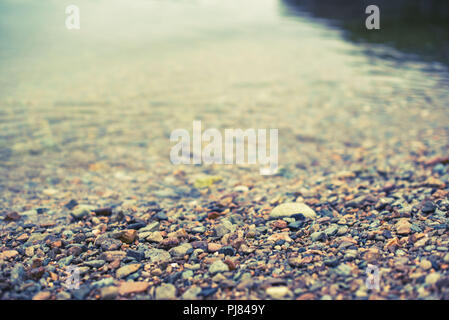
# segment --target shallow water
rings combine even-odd
[[[310,146],[301,144],[294,138],[299,135],[345,146],[352,144],[365,146],[382,145],[409,150],[411,141],[422,142],[436,138],[444,149],[447,138],[448,66],[440,59],[417,54],[410,59],[410,53],[397,46],[350,38],[345,27],[305,6],[292,5],[291,1],[261,0],[236,1],[200,0],[160,1],[138,0],[131,3],[118,0],[78,1],[81,12],[81,31],[70,31],[65,28],[65,7],[58,1],[3,1],[0,5],[0,123],[0,160],[14,167],[31,162],[45,161],[49,166],[72,161],[78,151],[84,154],[76,161],[90,163],[102,160],[127,162],[128,157],[140,158],[143,166],[153,158],[168,162],[170,132],[177,128],[191,129],[193,119],[202,119],[205,127],[228,128],[280,128],[280,163],[292,163],[291,150],[306,159]],[[390,155],[385,150],[383,156],[387,161]],[[359,24],[364,25],[363,13]]]

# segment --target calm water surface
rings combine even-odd
[[[5,1],[0,4],[0,154],[3,160],[24,152],[38,153],[48,147],[87,148],[88,141],[97,148],[107,144],[147,143],[151,139],[165,146],[170,131],[180,126],[190,128],[193,119],[204,119],[209,127],[277,127],[295,134],[353,137],[391,135],[391,132],[379,132],[391,126],[410,128],[410,122],[427,121],[429,130],[447,130],[445,111],[435,112],[446,108],[448,99],[448,68],[444,58],[446,33],[442,32],[441,53],[431,55],[399,45],[400,33],[383,42],[363,30],[365,14],[336,17],[327,13],[336,11],[309,1],[247,0],[177,0],[165,1],[137,0],[132,2],[120,0],[77,1],[81,11],[81,31],[70,31],[65,28],[65,1]],[[407,119],[391,114],[398,110],[408,112]]]

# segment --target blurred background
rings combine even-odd
[[[351,148],[362,148],[373,156],[365,162],[386,166],[395,165],[426,144],[432,154],[447,150],[448,130],[449,2],[442,0],[402,1],[375,1],[381,12],[381,30],[365,30],[367,1],[295,0],[82,0],[64,1],[3,0],[0,4],[0,184],[5,208],[11,192],[24,191],[34,194],[40,184],[69,189],[70,176],[82,176],[85,190],[94,190],[96,185],[86,170],[95,168],[111,187],[116,178],[118,190],[121,186],[115,174],[119,169],[131,175],[138,170],[163,175],[174,169],[169,160],[169,134],[176,128],[191,129],[193,119],[202,120],[204,128],[279,128],[280,164],[309,172],[327,172],[354,165],[350,162],[334,162],[331,152],[340,154],[343,159],[350,159]],[[81,30],[66,30],[65,7],[74,3],[80,8]],[[239,174],[232,167],[229,174]]]

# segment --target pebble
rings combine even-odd
[[[122,260],[125,258],[126,254],[126,252],[122,251],[105,251],[107,252],[103,252],[100,256],[100,259],[110,262],[117,260]]]
[[[221,249],[222,245],[221,244],[213,243],[208,243],[207,247],[209,252],[213,252],[212,253],[217,251]]]
[[[352,260],[356,258],[357,258],[358,254],[357,250],[347,250],[344,256],[345,259],[348,260]]]
[[[56,294],[56,299],[59,300],[70,300],[72,297],[70,293],[69,292],[61,291]]]
[[[188,254],[190,254],[193,250],[193,248],[191,244],[189,243],[185,243],[181,245],[180,245],[169,250],[169,253],[175,258],[181,258]]]
[[[7,251],[0,252],[0,260],[11,259],[16,257],[17,255],[18,257],[19,252],[15,250],[5,250]]]
[[[170,253],[162,249],[149,249],[144,252],[145,256],[145,258],[150,259],[151,262],[156,263],[166,263],[170,261],[171,261],[171,257]]]
[[[225,246],[221,248],[217,251],[220,253],[225,255],[226,256],[232,256],[236,254],[234,253],[236,253],[234,248],[230,246]]]
[[[313,233],[312,233],[310,237],[313,242],[318,241],[326,239],[326,235],[325,232],[318,231]]]
[[[341,226],[343,227],[339,227],[337,234],[338,235],[340,236],[346,234],[349,230],[349,228],[345,226]]]
[[[202,233],[206,232],[207,229],[205,228],[207,227],[201,226],[197,227],[195,227],[191,229],[191,232],[194,233],[202,234]]]
[[[111,300],[115,299],[118,295],[118,288],[115,286],[108,286],[100,289],[100,295],[101,299],[106,300]]]
[[[141,260],[145,259],[145,255],[143,251],[134,250],[130,249],[128,249],[126,253],[127,257],[130,257],[136,259],[137,261],[141,261]]]
[[[90,213],[91,212],[95,210],[96,209],[92,206],[86,205],[77,205],[79,206],[75,207],[71,213],[72,217],[76,220],[80,220],[89,215]]]
[[[100,288],[113,285],[114,283],[114,278],[110,277],[109,278],[105,278],[94,282],[90,285],[94,288]]]
[[[240,192],[244,193],[249,191],[249,188],[248,187],[243,185],[239,185],[239,186],[234,187],[234,191],[239,192]]]
[[[425,201],[423,205],[422,210],[423,213],[428,214],[435,212],[436,208],[435,204],[434,203],[430,201]]]
[[[200,177],[195,180],[194,183],[195,188],[206,188],[212,186],[212,185],[221,181],[222,181],[222,177],[220,176],[203,176],[205,177]]]
[[[51,296],[51,293],[47,291],[42,291],[38,293],[33,296],[32,300],[49,300]]]
[[[445,263],[449,263],[449,253],[448,253],[444,256],[443,260]]]
[[[420,263],[420,267],[425,270],[428,270],[432,268],[432,264],[431,263],[429,260],[423,259]]]
[[[305,217],[311,219],[312,219],[316,218],[316,214],[315,211],[305,204],[303,203],[284,203],[282,204],[277,206],[271,211],[270,216],[271,219],[276,219],[293,216],[297,214],[301,214]]]
[[[137,237],[137,231],[133,229],[129,229],[121,232],[119,239],[125,243],[130,244],[134,242]]]
[[[283,245],[284,242],[291,242],[293,241],[290,237],[288,232],[283,232],[281,233],[275,233],[271,235],[267,238],[267,241],[270,241],[278,243],[280,241],[281,241]]]
[[[102,267],[105,263],[105,261],[103,260],[90,260],[92,261],[88,261],[84,262],[84,264],[90,267],[94,268],[98,268]]]
[[[17,221],[21,219],[21,215],[15,211],[13,211],[8,213],[7,213],[5,217],[4,216],[4,221]]]
[[[289,289],[288,287],[284,286],[278,286],[274,287],[270,287],[266,289],[266,294],[273,299],[282,299],[284,298],[293,296],[293,294]]]
[[[218,273],[225,272],[229,271],[229,266],[220,260],[217,260],[211,264],[209,268],[209,272],[210,274],[214,274]]]
[[[370,248],[364,253],[363,258],[369,263],[374,263],[379,260],[380,256],[381,258],[381,253],[379,249],[375,247],[371,247],[373,248]]]
[[[197,300],[200,293],[202,289],[199,287],[190,287],[181,295],[182,299],[187,300]]]
[[[165,283],[160,286],[156,288],[155,293],[155,299],[158,300],[168,300],[175,299],[176,297],[176,289],[174,285],[170,284],[165,284]]]
[[[99,246],[105,251],[114,251],[120,248],[122,244],[121,240],[110,238],[106,235],[101,235],[95,240],[95,244],[98,246]]]
[[[428,285],[431,285],[436,284],[441,277],[441,275],[439,273],[435,272],[428,274],[425,279],[425,283]]]
[[[346,277],[350,275],[351,275],[352,270],[350,266],[346,264],[340,264],[336,269],[335,271],[338,275]]]
[[[10,280],[13,285],[20,283],[23,279],[25,275],[25,270],[23,266],[24,265],[18,264],[16,265],[15,265],[11,272],[10,276]]]
[[[116,277],[118,278],[122,278],[126,277],[131,274],[137,271],[141,266],[141,264],[130,264],[119,268],[116,272]]]
[[[151,232],[158,231],[160,224],[158,221],[153,221],[143,228],[142,227],[139,231],[139,233],[146,232]]]
[[[333,236],[337,234],[338,230],[339,227],[335,225],[334,225],[324,230],[324,233],[329,237]]]
[[[231,233],[235,231],[236,230],[236,226],[231,223],[231,222],[227,220],[223,220],[222,223],[221,223],[215,227],[215,235],[220,238],[229,233]]]
[[[122,282],[119,287],[117,292],[121,295],[125,295],[135,293],[141,293],[146,291],[150,285],[148,282],[138,281],[129,281],[125,282]]]
[[[192,270],[187,270],[182,273],[182,278],[184,279],[188,279],[192,277],[193,277],[194,274]]]
[[[408,235],[411,231],[411,224],[410,224],[408,219],[400,219],[396,224],[395,226],[397,234],[404,235]]]
[[[162,234],[158,231],[157,231],[149,233],[149,234],[146,238],[147,241],[152,242],[158,243],[162,242],[163,238]]]

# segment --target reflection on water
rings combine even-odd
[[[137,60],[149,65],[174,53],[184,51],[186,58],[193,53],[207,57],[217,56],[206,52],[211,45],[232,45],[231,52],[227,52],[227,57],[231,58],[238,54],[252,61],[251,54],[245,47],[251,44],[265,47],[284,39],[283,51],[292,50],[295,43],[301,42],[304,49],[302,54],[321,51],[321,46],[335,46],[326,53],[329,59],[346,59],[341,53],[353,56],[352,62],[356,64],[361,53],[370,60],[361,62],[366,69],[366,63],[385,64],[410,70],[418,68],[425,72],[437,72],[436,77],[447,83],[446,69],[437,62],[449,64],[449,2],[443,0],[399,1],[376,1],[381,9],[381,30],[366,31],[364,21],[367,15],[363,12],[370,1],[343,1],[283,0],[247,0],[243,1],[193,0],[136,0],[131,4],[124,0],[96,1],[80,1],[82,28],[76,32],[68,32],[64,26],[64,5],[57,1],[5,0],[0,3],[0,82],[4,95],[10,94],[25,84],[37,84],[49,86],[66,82],[72,84],[86,81],[83,77],[90,73],[112,73],[114,77],[124,70],[113,70],[126,64],[131,70]],[[342,36],[358,45],[352,47],[342,41]],[[216,76],[220,77],[223,71],[217,64]],[[377,68],[368,70],[369,74],[381,72]],[[258,54],[267,54],[269,50],[262,49]]]
[[[386,0],[372,1],[365,0],[361,1],[343,0],[338,1],[328,0],[315,1],[311,0],[282,0],[280,8],[281,13],[286,16],[297,16],[301,17],[305,15],[320,19],[330,25],[344,30],[346,39],[360,43],[369,43],[387,45],[399,50],[403,53],[399,57],[393,54],[384,52],[379,53],[380,57],[386,59],[423,59],[430,62],[436,61],[449,65],[449,2],[444,0],[422,0],[412,1],[402,0],[390,1]],[[375,4],[380,8],[381,18],[381,30],[367,31],[364,22],[367,16],[364,9],[371,4]],[[366,53],[370,55],[377,54],[376,50],[367,46]]]

